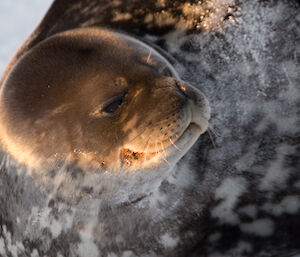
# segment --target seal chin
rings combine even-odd
[[[191,122],[176,141],[174,143],[170,138],[170,145],[165,148],[161,148],[155,152],[149,152],[147,151],[139,152],[129,148],[123,148],[121,151],[121,158],[122,168],[128,170],[151,169],[159,169],[164,166],[164,164],[171,168],[175,166],[177,162],[181,159],[194,144],[202,133],[206,132],[208,121],[206,121],[206,124],[201,123],[201,125]]]

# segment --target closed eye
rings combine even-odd
[[[116,112],[123,102],[126,95],[126,93],[119,95],[111,99],[101,110],[102,113],[112,114]]]

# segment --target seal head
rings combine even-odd
[[[132,171],[148,169],[156,170],[165,167],[174,166],[207,128],[210,112],[208,101],[201,92],[179,79],[169,63],[152,48],[136,47],[138,41],[130,40],[128,36],[106,30],[89,28],[72,30],[52,36],[34,47],[17,63],[8,76],[0,92],[1,124],[1,141],[11,155],[20,162],[32,167],[49,167],[61,160],[70,160],[85,166],[92,166],[108,171]]]

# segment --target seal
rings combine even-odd
[[[225,0],[188,1],[184,0],[144,1],[55,0],[45,17],[12,58],[0,82],[1,92],[1,138],[4,147],[0,151],[0,256],[129,257],[156,257],[275,256],[298,256],[300,252],[300,174],[299,105],[300,101],[298,40],[299,36],[299,3],[295,1]],[[209,123],[215,134],[204,133],[188,152],[183,154],[202,131],[189,133],[189,125],[206,127],[196,117],[205,116],[202,105],[206,105],[201,93],[187,84],[192,84],[207,96],[214,111]]]
[[[155,50],[128,36],[107,30],[96,28],[72,30],[55,35],[37,45],[19,60],[6,79],[0,93],[1,122],[1,140],[7,151],[18,161],[30,167],[45,168],[53,167],[59,160],[68,160],[87,167],[92,166],[106,171],[159,170],[161,166],[173,167],[190,148],[201,134],[206,131],[211,112],[207,99],[199,90],[180,80],[170,63]]]

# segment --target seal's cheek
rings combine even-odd
[[[83,135],[85,139],[85,147],[87,147],[89,151],[96,151],[101,152],[105,151],[111,147],[121,145],[124,139],[124,133],[123,133],[119,123],[114,122],[110,119],[90,119],[83,130]]]

